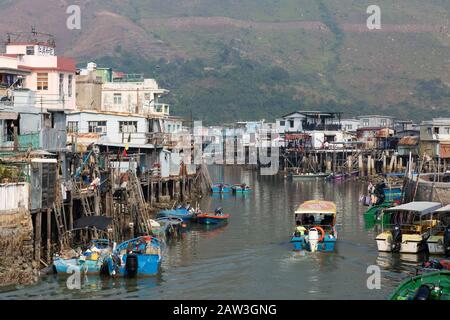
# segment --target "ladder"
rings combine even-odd
[[[147,234],[152,234],[152,230],[150,222],[150,217],[148,211],[148,207],[145,200],[140,182],[137,176],[129,170],[129,179],[127,188],[128,202],[129,207],[131,212],[135,214],[138,226],[138,230],[142,233]]]

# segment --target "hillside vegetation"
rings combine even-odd
[[[365,26],[368,15],[365,10],[374,1],[360,0],[120,0],[73,1],[82,7],[83,25],[81,31],[69,31],[65,28],[64,1],[52,0],[18,0],[14,2],[0,1],[5,18],[0,24],[8,31],[13,24],[25,29],[32,23],[39,29],[56,34],[60,50],[77,58],[81,66],[92,59],[105,66],[113,66],[127,72],[144,72],[148,76],[157,78],[161,84],[171,90],[169,98],[174,114],[205,120],[214,123],[265,118],[271,120],[295,109],[313,109],[343,111],[349,116],[367,113],[381,113],[420,120],[436,116],[450,116],[450,37],[449,20],[450,4],[449,0],[378,0],[382,13],[382,30],[369,32]]]

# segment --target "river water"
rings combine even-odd
[[[83,281],[81,290],[69,290],[66,284],[67,278],[53,275],[43,277],[39,283],[33,286],[1,289],[0,299],[240,299],[347,299],[386,299],[389,294],[403,279],[414,274],[415,268],[424,258],[413,255],[394,255],[377,253],[375,240],[376,230],[366,228],[362,214],[367,209],[359,203],[359,198],[366,190],[366,184],[356,181],[336,183],[319,180],[303,181],[287,180],[282,177],[261,176],[256,172],[234,167],[213,166],[210,171],[213,180],[228,183],[248,183],[254,191],[247,195],[208,196],[201,200],[201,208],[205,211],[220,207],[232,215],[228,225],[216,229],[195,225],[180,240],[169,242],[165,251],[160,274],[152,278],[132,280],[118,279],[102,279],[91,276]],[[293,252],[289,241],[294,225],[293,212],[301,202],[313,199],[334,200],[338,210],[338,240],[336,253],[303,253]],[[372,265],[379,266],[381,270],[381,288],[371,290],[367,288],[368,268]]]

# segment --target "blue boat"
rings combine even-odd
[[[59,274],[66,274],[73,273],[75,269],[86,274],[99,275],[104,262],[110,255],[112,251],[112,247],[110,241],[106,239],[98,239],[96,240],[92,240],[87,250],[80,254],[65,258],[57,255],[53,259],[53,264],[55,271]]]
[[[194,210],[188,205],[184,207],[179,207],[173,210],[166,210],[162,211],[157,214],[157,218],[171,217],[180,218],[185,222],[189,222],[190,221],[194,218],[195,214]]]
[[[215,209],[215,213],[211,214],[207,213],[197,215],[197,222],[201,224],[209,225],[213,225],[224,224],[228,223],[228,219],[230,218],[230,214],[224,214],[221,208]]]
[[[212,186],[211,191],[214,193],[230,193],[231,191],[231,189],[229,185],[227,184],[217,183]]]
[[[249,193],[251,190],[251,188],[245,184],[236,184],[232,186],[232,189],[233,193]]]
[[[144,277],[153,276],[158,273],[162,257],[161,256],[161,243],[158,238],[149,236],[138,237],[124,242],[117,246],[113,254],[106,261],[109,273],[112,276],[122,276],[130,278],[137,277]]]
[[[337,239],[337,232],[335,227],[336,221],[336,205],[332,202],[317,200],[312,200],[304,203],[296,210],[295,215],[296,228],[291,240],[295,251],[307,250],[313,252],[319,251],[328,252],[334,252]]]

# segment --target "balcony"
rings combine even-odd
[[[342,125],[340,124],[303,124],[303,130],[306,131],[338,131],[342,129]]]

